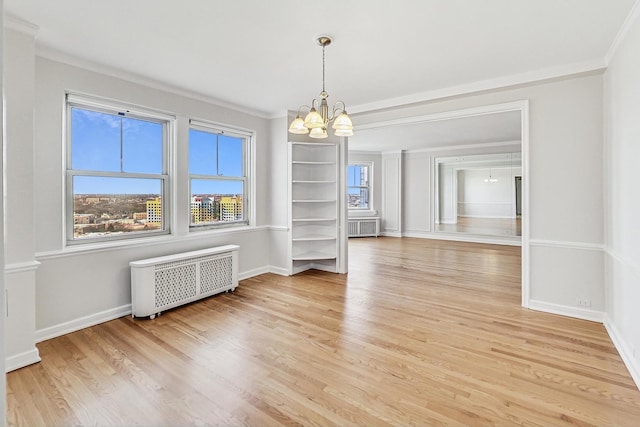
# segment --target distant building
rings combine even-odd
[[[222,196],[220,200],[220,219],[223,221],[235,221],[243,219],[242,200],[242,196]]]
[[[133,213],[133,219],[137,221],[142,220],[147,220],[147,212],[135,212],[137,213]]]
[[[74,214],[74,225],[78,225],[95,224],[95,215],[93,214]]]
[[[149,224],[153,224],[161,226],[162,224],[162,207],[161,200],[158,196],[155,199],[146,201],[146,208],[147,212],[146,213],[147,221]]]
[[[219,204],[209,197],[197,196],[193,196],[191,200],[191,223],[194,224],[205,223],[217,221],[219,218],[216,207]]]

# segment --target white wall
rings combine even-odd
[[[270,265],[269,190],[270,125],[268,120],[177,94],[163,91],[41,57],[35,57],[35,167],[34,184],[36,189],[35,218],[14,219],[12,226],[21,227],[25,222],[36,230],[36,259],[41,262],[36,281],[36,338],[41,339],[127,313],[131,301],[129,261],[167,254],[226,244],[239,244],[239,274],[243,277],[267,271]],[[180,183],[187,183],[188,153],[187,149],[188,119],[195,118],[256,131],[255,145],[256,228],[190,232],[188,228],[188,212],[175,218],[173,235],[138,241],[135,245],[128,244],[90,250],[85,247],[65,247],[63,229],[63,112],[65,90],[98,96],[162,111],[176,116],[175,175]],[[176,185],[174,198],[180,203],[188,203],[190,196],[186,185]],[[23,192],[30,195],[35,187],[24,187]]]
[[[430,183],[432,178],[431,170],[432,166],[431,156],[427,153],[417,153],[405,152],[404,155],[402,180],[403,192],[402,233],[418,233],[431,231],[433,197],[431,193]]]
[[[481,218],[515,218],[515,188],[514,177],[522,175],[520,169],[507,167],[503,168],[493,168],[463,169],[458,172],[458,215],[463,216]],[[498,181],[495,182],[484,182],[490,176]]]
[[[603,230],[602,133],[603,77],[601,73],[591,73],[534,84],[458,97],[439,102],[432,102],[353,116],[356,127],[371,123],[524,100],[529,100],[530,124],[529,156],[530,168],[530,253],[531,257],[530,288],[531,307],[592,319],[602,319],[604,310],[603,261]],[[400,187],[395,182],[382,188],[391,192],[401,187],[404,194],[403,234],[419,236],[424,226],[423,234],[429,232],[422,217],[425,197],[414,198],[407,190],[415,173],[415,179],[421,180],[421,168],[427,167],[427,157],[419,161],[412,152],[404,155],[405,163],[415,163],[405,173],[405,183]],[[582,307],[577,304],[578,299],[590,300],[592,307]],[[547,264],[550,259],[558,263],[553,266],[555,274],[551,274]],[[383,194],[383,199],[395,201],[398,196],[393,194]]]
[[[381,208],[381,234],[389,236],[401,236],[402,232],[403,194],[402,186],[403,164],[403,158],[404,156],[402,152],[395,152],[391,153],[383,153],[382,157]]]
[[[640,311],[638,307],[640,300],[640,195],[638,175],[640,168],[640,7],[636,5],[625,36],[615,52],[605,76],[606,92],[606,148],[605,152],[606,210],[606,283],[607,317],[605,324],[636,383],[640,388]]]
[[[283,274],[288,274],[290,261],[287,259],[289,242],[288,241],[288,168],[288,116],[270,120],[270,140],[271,146],[269,151],[268,170],[268,202],[269,224],[271,224],[271,246],[269,251],[271,271]]]
[[[439,165],[434,165],[437,169],[438,176],[433,184],[433,188],[435,193],[433,198],[438,207],[438,223],[445,224],[456,224],[458,215],[457,210],[457,196],[456,192],[457,186],[457,173],[456,168],[452,165],[443,164]],[[423,177],[414,177],[409,174],[408,180],[428,183],[432,184],[429,176],[426,180],[420,179]],[[418,206],[412,205],[409,211],[429,211],[429,206]],[[425,232],[432,231],[428,225],[423,224],[422,229],[412,230]],[[436,182],[439,188],[435,188]],[[431,186],[424,186],[431,189]],[[438,200],[435,200],[436,196]]]
[[[5,333],[5,320],[4,316],[0,316],[0,329],[3,333],[0,339],[0,396],[2,396],[0,404],[0,426],[4,426],[6,422],[6,384],[5,365],[6,351],[4,339]],[[4,17],[3,0],[0,0],[0,98],[4,100],[3,56],[4,54]],[[0,163],[0,188],[4,188],[4,165],[5,161],[4,148],[4,130],[5,116],[3,103],[0,103],[0,151],[2,159]],[[0,266],[2,266],[2,274],[0,274],[0,307],[3,307],[5,303],[4,244],[0,246]],[[4,242],[4,210],[5,204],[3,196],[0,201],[0,241]]]

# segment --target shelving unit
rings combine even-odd
[[[328,271],[337,272],[338,246],[338,204],[338,146],[334,143],[310,142],[289,142],[290,185],[289,198],[290,262],[290,275],[312,268]]]

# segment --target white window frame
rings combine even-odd
[[[233,176],[198,174],[192,174],[190,170],[191,164],[186,165],[188,169],[189,205],[189,231],[195,231],[216,229],[228,227],[248,226],[252,225],[254,220],[253,209],[253,203],[254,183],[252,178],[254,174],[253,161],[253,149],[255,136],[253,132],[245,129],[235,128],[211,122],[196,120],[190,120],[189,131],[193,130],[215,134],[221,134],[242,139],[243,143],[242,152],[242,162],[243,176]],[[199,180],[215,180],[242,181],[243,185],[242,215],[243,219],[236,221],[222,221],[199,224],[195,224],[191,223],[191,202],[192,194],[191,184],[194,179]],[[189,142],[188,150],[190,150],[190,140]]]
[[[361,186],[356,186],[359,188],[368,188],[368,207],[352,207],[348,205],[349,189],[352,188],[356,188],[356,187],[348,185],[348,175],[347,178],[347,204],[349,212],[373,212],[373,162],[367,161],[354,161],[348,163],[347,171],[347,175],[350,166],[366,166],[368,175],[367,180],[369,185],[365,187]]]
[[[67,93],[66,95],[65,110],[65,173],[64,177],[65,199],[64,220],[66,245],[76,245],[144,238],[154,236],[171,234],[171,203],[172,199],[170,177],[170,153],[169,148],[173,143],[175,117],[135,106]],[[161,174],[116,172],[72,169],[72,118],[71,111],[73,107],[92,111],[117,115],[159,123],[163,126],[162,157],[162,170]],[[77,176],[87,176],[125,178],[156,179],[161,180],[162,214],[162,227],[158,230],[140,231],[78,239],[74,238],[74,215],[73,178]]]

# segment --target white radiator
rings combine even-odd
[[[131,271],[132,299],[132,317],[139,317],[150,316],[151,319],[165,310],[225,291],[233,291],[238,285],[238,245],[227,245],[213,248],[135,261],[130,262]]]
[[[348,218],[348,237],[360,237],[377,236],[379,235],[380,219],[375,217],[364,217],[360,218]]]

